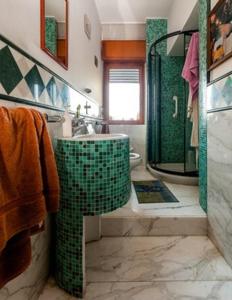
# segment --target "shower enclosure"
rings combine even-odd
[[[191,146],[191,139],[192,125],[191,118],[187,117],[188,99],[189,92],[188,89],[188,84],[181,76],[191,36],[194,31],[179,31],[164,36],[158,40],[151,46],[148,57],[148,166],[149,170],[157,175],[162,175],[165,179],[165,175],[171,178],[180,177],[189,179],[196,178],[193,184],[197,184],[198,168],[198,149]]]

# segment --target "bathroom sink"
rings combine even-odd
[[[97,215],[114,210],[126,204],[129,198],[130,192],[130,175],[129,152],[129,136],[122,134],[86,134],[68,138],[58,138],[57,141],[56,153],[58,169],[61,183],[62,191],[66,190],[66,193],[71,193],[68,201],[78,201],[81,212],[85,215]],[[73,199],[70,198],[72,194]]]
[[[84,134],[86,135],[81,135],[75,136],[71,138],[64,138],[64,140],[74,140],[80,141],[78,140],[85,141],[98,141],[115,140],[124,139],[128,139],[128,136],[123,134]]]

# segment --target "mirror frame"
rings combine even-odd
[[[52,53],[50,52],[48,48],[46,48],[45,33],[45,1],[47,0],[40,0],[40,37],[41,49],[46,53],[54,60],[60,65],[67,70],[68,68],[68,54],[69,46],[68,48],[69,40],[69,34],[68,30],[69,26],[68,27],[69,17],[69,7],[68,0],[64,0],[65,4],[65,20],[66,38],[66,42],[65,57],[66,55],[65,63],[60,59]]]

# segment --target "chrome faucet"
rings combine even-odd
[[[77,117],[75,116],[72,121],[72,135],[74,136],[79,135],[88,134],[87,123],[86,125],[85,118],[83,117]]]

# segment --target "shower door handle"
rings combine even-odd
[[[178,114],[178,97],[177,96],[173,96],[173,101],[175,101],[175,113],[173,114],[173,118],[177,118]]]

